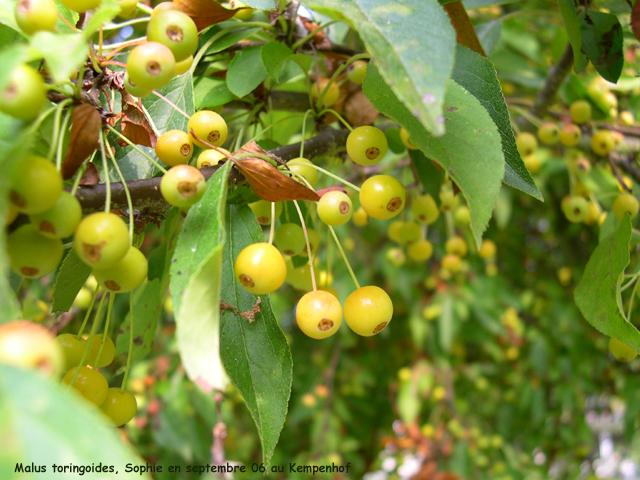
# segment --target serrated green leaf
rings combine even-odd
[[[624,62],[623,47],[623,32],[622,27],[616,15],[585,9],[579,14],[582,39],[582,50],[587,56],[601,76],[614,84],[620,76]]]
[[[223,310],[221,322],[221,353],[224,364],[234,385],[241,393],[257,426],[263,449],[263,461],[268,467],[286,417],[292,382],[292,358],[288,343],[273,314],[268,295],[257,296],[243,289],[234,278],[234,261],[241,250],[252,243],[264,241],[264,237],[249,206],[229,206],[227,214],[227,240],[224,251],[222,300],[238,311]],[[237,313],[250,312],[256,305],[260,298],[259,310],[252,323]]]
[[[212,77],[199,77],[194,83],[194,91],[195,103],[198,109],[205,109],[223,105],[235,99],[235,97],[229,90],[225,79],[223,79]]]
[[[277,4],[277,0],[249,0],[242,2],[247,5],[254,8],[262,10],[277,10],[278,6]]]
[[[220,358],[219,326],[220,316],[219,303],[223,245],[225,240],[224,219],[228,178],[232,162],[227,162],[207,181],[207,189],[202,199],[190,209],[179,236],[171,267],[171,291],[177,327],[177,342],[183,364],[189,378],[206,391],[213,389],[224,390],[229,382]]]
[[[293,56],[292,50],[282,43],[273,41],[274,42],[269,42],[262,46],[261,52],[261,56],[264,67],[266,70],[268,75],[276,82],[278,82],[282,65],[288,59]]]
[[[5,446],[0,451],[0,464],[11,464],[15,468],[17,463],[41,465],[47,465],[47,472],[41,476],[64,479],[77,478],[77,473],[52,473],[51,465],[64,463],[78,466],[103,465],[114,465],[114,471],[99,473],[100,478],[115,480],[122,478],[123,466],[129,463],[140,465],[145,462],[120,440],[118,430],[108,424],[109,420],[96,409],[67,388],[63,388],[53,380],[43,378],[35,372],[0,364],[0,436]],[[135,475],[138,479],[149,480],[149,475]],[[7,476],[2,478],[15,478],[15,469]],[[94,440],[100,438],[99,443]]]
[[[244,49],[237,53],[231,62],[228,70],[226,80],[230,91],[235,95],[239,97],[243,97],[253,91],[266,78],[267,74],[261,58],[261,45]]]
[[[52,294],[52,312],[65,312],[70,309],[78,293],[91,274],[91,268],[78,257],[73,247],[66,256],[61,265],[58,271]]]
[[[558,7],[564,22],[569,40],[571,44],[574,56],[574,71],[577,73],[581,73],[588,64],[588,61],[582,51],[582,43],[581,22],[577,14],[576,8],[574,0],[558,0]]]
[[[475,96],[488,113],[498,129],[502,140],[502,149],[506,160],[504,182],[509,185],[542,201],[543,197],[533,180],[520,155],[517,148],[509,114],[495,68],[489,60],[466,47],[459,44],[456,51],[456,61],[452,75],[453,80]]]
[[[237,29],[232,31],[216,41],[207,49],[206,54],[209,55],[219,52],[226,49],[251,36],[261,29],[256,28],[247,28],[243,29]],[[219,25],[214,25],[204,33],[200,41],[200,45],[203,45],[215,35],[219,33],[223,30],[223,26]]]
[[[299,65],[304,72],[308,72],[312,64],[313,60],[309,55],[302,54],[296,53],[287,60],[294,62]]]
[[[413,164],[415,166],[418,177],[425,191],[432,196],[437,203],[439,203],[439,195],[445,176],[445,172],[437,167],[431,160],[426,157],[422,151],[418,150],[413,150],[410,152]]]
[[[582,277],[574,292],[574,299],[584,318],[599,331],[611,337],[615,337],[640,352],[640,333],[634,325],[627,321],[621,309],[621,301],[620,288],[624,272],[630,261],[629,246],[632,233],[631,220],[626,214],[624,219],[620,221],[614,232],[600,242],[592,254],[586,266]]]
[[[118,15],[120,11],[119,2],[116,0],[102,0],[98,8],[93,12],[88,21],[83,28],[82,34],[87,41],[91,40],[91,37],[106,23],[110,21]]]
[[[419,119],[426,130],[437,136],[444,134],[446,126],[441,122],[447,84],[454,64],[456,35],[448,15],[436,0],[403,0],[391,3],[383,0],[306,0],[302,4],[314,10],[353,25],[358,32],[367,49],[371,53],[383,79],[391,88],[396,97]]]
[[[498,42],[500,38],[502,30],[502,19],[498,19],[493,21],[484,23],[476,26],[475,29],[481,44],[487,55],[491,55],[495,46]]]
[[[479,247],[500,190],[501,181],[504,176],[505,161],[503,156],[500,135],[490,116],[476,98],[452,80],[449,81],[447,95],[445,99],[445,124],[447,133],[439,138],[430,135],[412,113],[402,105],[378,73],[376,67],[370,64],[363,85],[363,91],[378,111],[392,118],[406,128],[412,140],[425,154],[429,158],[440,164],[456,183],[464,195],[471,213],[471,227],[476,243]]]
[[[81,33],[55,33],[44,31],[36,33],[31,40],[31,46],[40,53],[47,63],[47,68],[56,82],[62,82],[68,80],[72,73],[79,69],[87,59],[88,45],[86,40]]]

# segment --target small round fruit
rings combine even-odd
[[[534,154],[527,156],[523,157],[523,161],[528,171],[532,174],[536,174],[541,168],[541,164],[540,160],[536,154]]]
[[[433,252],[433,247],[431,243],[427,240],[423,239],[411,244],[407,249],[407,253],[410,259],[416,262],[420,262],[428,260],[432,256]]]
[[[68,333],[61,334],[56,337],[56,341],[60,347],[64,358],[64,372],[80,365],[87,345],[86,340],[80,338],[79,340],[75,335]]]
[[[334,105],[339,99],[341,94],[340,90],[338,86],[335,82],[332,82],[327,91],[323,99],[323,102],[326,107],[330,107]],[[325,78],[320,78],[313,83],[310,90],[313,99],[317,101],[331,79]]]
[[[234,18],[245,21],[250,19],[253,15],[255,9],[249,7],[242,2],[235,0],[231,0],[229,3],[229,9],[242,9],[235,13]]]
[[[580,175],[587,174],[591,171],[591,164],[589,160],[585,158],[579,158],[577,159],[576,159],[574,164],[576,172],[576,173]]]
[[[633,126],[635,123],[635,119],[633,113],[629,111],[621,111],[619,115],[619,119],[621,124],[627,126]]]
[[[129,77],[128,72],[125,71],[123,81],[125,89],[129,94],[139,98],[143,98],[147,96],[151,95],[152,91],[151,89],[146,89],[138,86],[132,83]]]
[[[392,218],[398,215],[404,208],[406,197],[406,193],[404,187],[393,177],[386,175],[375,175],[366,180],[362,185],[359,196],[361,205],[369,216],[383,220]]]
[[[37,117],[43,107],[47,102],[46,93],[47,89],[42,77],[35,69],[25,64],[21,64],[14,67],[9,75],[9,79],[5,88],[0,95],[0,111],[18,119],[25,121],[30,121]]]
[[[160,13],[169,10],[182,11],[179,5],[170,1],[166,1],[160,3],[155,6],[151,13],[151,18],[153,18]]]
[[[381,161],[386,154],[388,149],[388,143],[385,134],[378,128],[371,126],[361,126],[353,130],[347,138],[346,147],[349,157],[357,164],[364,166],[368,166],[375,165]]]
[[[313,286],[311,279],[310,267],[308,263],[299,267],[294,268],[292,263],[289,261],[286,280],[292,287],[298,290],[307,291],[312,290]]]
[[[406,262],[406,256],[403,250],[399,248],[391,248],[387,250],[385,256],[386,260],[395,267],[399,267],[403,266]]]
[[[611,337],[609,343],[609,350],[612,356],[617,360],[623,362],[629,362],[636,358],[638,354],[635,350],[619,340],[615,337]]]
[[[321,197],[317,204],[317,211],[320,218],[325,224],[332,226],[339,226],[343,225],[349,221],[353,213],[353,207],[352,202],[348,195],[341,191],[329,191]]]
[[[456,273],[461,270],[462,266],[462,261],[460,257],[456,255],[452,254],[447,254],[442,258],[441,263],[442,268],[447,270],[452,273]]]
[[[400,131],[400,137],[402,142],[408,150],[413,150],[420,148],[414,144],[411,140],[410,136],[407,130],[403,127],[402,127]]]
[[[570,114],[573,122],[577,124],[583,124],[588,122],[591,118],[592,114],[592,110],[591,106],[589,102],[585,100],[579,100],[572,103],[570,107]]]
[[[15,206],[11,204],[9,204],[7,210],[7,212],[5,222],[5,226],[8,226],[12,224],[18,216],[19,212]]]
[[[198,32],[197,27],[193,20],[183,12],[178,10],[165,10],[158,13],[151,18],[148,24],[147,31],[147,40],[151,42],[157,42],[162,44],[169,48],[173,54],[176,62],[183,61],[194,54],[198,45]]]
[[[21,212],[29,215],[42,213],[54,207],[63,190],[63,181],[61,175],[56,169],[54,164],[43,157],[30,155],[18,160],[11,175],[11,185],[9,193],[10,203]]]
[[[61,371],[64,363],[63,353],[54,336],[43,326],[30,321],[18,320],[0,325],[0,363],[8,364],[23,368],[34,368],[48,375],[52,375]]]
[[[352,219],[354,224],[359,227],[363,227],[367,225],[368,221],[368,216],[364,209],[360,206],[354,213],[352,217]]]
[[[32,224],[27,224],[20,227],[12,233],[8,235],[6,248],[10,263],[11,269],[16,273],[27,278],[40,278],[52,272],[58,265],[62,259],[64,250],[62,243],[59,239],[53,239],[47,238],[39,234]]]
[[[566,124],[560,132],[559,137],[561,143],[565,146],[572,147],[577,145],[582,137],[582,133],[579,127],[575,124]]]
[[[459,199],[457,195],[453,191],[451,188],[443,188],[440,193],[439,196],[441,204],[440,209],[445,212],[449,211],[453,211],[457,207],[459,203]]]
[[[129,53],[127,60],[127,72],[129,77],[129,81],[138,87],[149,90],[160,89],[169,83],[174,75],[176,66],[173,54],[169,48],[162,44],[157,42],[147,42],[137,46]]]
[[[361,60],[357,60],[349,65],[347,73],[347,78],[353,83],[359,85],[363,83],[364,78],[366,74],[368,63]]]
[[[312,338],[317,339],[323,339],[331,336],[335,334],[341,326],[343,319],[343,315],[342,308],[338,299],[332,294],[326,291],[321,290],[317,290],[306,293],[299,301],[296,308],[296,322],[303,333]]]
[[[139,286],[146,279],[148,271],[148,263],[146,257],[135,247],[131,246],[123,258],[113,266],[103,269],[93,269],[93,273],[99,284],[108,290],[113,292],[122,293],[130,292]]]
[[[568,220],[573,223],[579,223],[584,221],[587,217],[589,213],[588,201],[584,198],[580,196],[575,195],[563,200],[562,205],[563,212]]]
[[[287,162],[287,167],[288,165],[290,171],[305,178],[311,187],[315,187],[318,180],[318,171],[313,167],[307,165],[313,165],[312,162],[305,158],[300,157],[291,160]]]
[[[209,149],[205,150],[198,156],[197,163],[197,168],[201,169],[202,168],[218,165],[219,162],[225,160],[230,153],[225,149],[220,148],[221,152],[213,149]]]
[[[313,229],[307,228],[307,234],[309,241],[312,257],[317,252],[320,242],[320,238],[317,232]],[[302,252],[298,256],[305,257],[309,257],[309,253],[307,249],[306,242]]]
[[[48,210],[42,213],[29,216],[30,221],[40,234],[48,238],[56,238],[61,239],[71,236],[75,231],[82,217],[82,208],[76,197],[65,191],[62,191],[60,196],[54,206]]]
[[[96,406],[100,406],[105,400],[107,396],[108,384],[104,376],[99,372],[85,366],[81,366],[69,370],[62,379],[62,383],[66,385],[70,385],[77,371],[79,370],[77,377],[72,387],[89,402]]]
[[[387,234],[389,239],[397,243],[401,243],[400,236],[400,232],[405,222],[401,220],[397,220],[390,223],[387,229]]]
[[[275,230],[275,245],[286,255],[292,256],[300,254],[305,249],[306,245],[303,228],[295,223],[283,223]]]
[[[118,0],[118,2],[120,9],[118,16],[122,17],[127,18],[132,16],[136,10],[138,0]]]
[[[393,313],[393,304],[388,294],[383,290],[376,286],[366,286],[358,289],[349,295],[344,304],[344,317],[347,324],[356,334],[363,336],[369,336],[376,335],[386,327],[392,319]]]
[[[187,130],[192,137],[193,142],[202,148],[210,148],[194,138],[191,132],[193,131],[198,139],[206,142],[211,145],[218,147],[224,143],[228,134],[228,130],[226,122],[218,113],[208,110],[202,110],[195,113],[190,117]]]
[[[397,236],[398,242],[402,244],[409,244],[413,243],[417,241],[421,238],[422,232],[421,226],[414,222],[410,221],[408,222],[403,222],[398,231]]]
[[[614,149],[615,145],[615,138],[611,131],[605,130],[601,130],[593,134],[591,141],[591,145],[592,149],[596,154],[601,155],[607,155]]]
[[[523,132],[518,134],[516,138],[516,145],[519,152],[521,156],[525,157],[533,154],[538,147],[538,143],[536,137],[532,134],[528,132]]]
[[[18,0],[15,9],[15,16],[16,22],[22,31],[30,35],[40,31],[53,31],[56,26],[58,18],[58,12],[54,0]]]
[[[83,13],[89,10],[95,9],[101,4],[102,0],[62,0],[62,3],[70,9],[74,11],[79,13]]]
[[[478,252],[480,257],[484,259],[490,259],[495,257],[497,249],[496,244],[492,240],[484,239],[482,243],[481,247]]]
[[[547,145],[555,145],[560,139],[560,130],[558,126],[554,123],[550,122],[546,122],[540,126],[537,133],[539,140],[543,143]]]
[[[623,193],[617,197],[612,206],[612,210],[614,214],[618,219],[622,220],[626,214],[629,214],[632,219],[637,215],[639,208],[639,203],[636,197],[629,193]]]
[[[159,137],[155,149],[156,156],[165,164],[169,166],[175,166],[181,164],[186,164],[191,159],[193,152],[193,144],[190,135],[180,130],[169,130]]]
[[[123,258],[130,247],[128,227],[121,217],[111,213],[99,212],[86,216],[78,226],[74,237],[75,251],[81,260],[93,268],[106,268],[115,264]]]
[[[119,427],[124,425],[130,421],[135,415],[137,411],[137,402],[134,395],[129,390],[125,390],[121,393],[119,388],[112,387],[108,389],[106,397],[104,401],[100,406],[100,410],[112,420],[114,427]]]
[[[267,243],[263,242],[253,244],[246,247],[242,250],[236,259],[234,266],[234,272],[236,280],[248,291],[254,294],[260,295],[270,293],[278,289],[285,281],[287,274],[287,268],[283,257],[276,247]]]
[[[105,367],[111,364],[115,357],[115,345],[110,337],[106,337],[102,334],[96,334],[92,339],[89,349],[86,361],[86,364],[90,365],[95,368]],[[104,345],[101,353],[100,350],[103,340],[104,337]],[[101,355],[98,357],[98,352]]]
[[[460,257],[464,257],[467,254],[468,250],[467,244],[463,238],[458,236],[456,236],[447,240],[445,245],[445,249],[448,254],[452,254]]]
[[[181,75],[187,72],[191,67],[193,63],[193,55],[190,55],[190,56],[176,63],[175,74],[177,76]]]
[[[182,208],[189,207],[199,201],[205,193],[207,184],[203,175],[197,168],[189,165],[178,165],[171,168],[163,175],[160,186],[161,192],[165,200],[172,205]]]
[[[265,200],[258,200],[260,201],[249,204],[249,206],[253,212],[259,224],[264,225],[268,225],[271,223],[272,203]],[[280,201],[275,203],[275,221],[281,216],[283,209],[283,205]]]
[[[435,201],[431,195],[422,195],[414,198],[412,202],[412,212],[415,219],[419,222],[423,224],[429,225],[435,222],[438,218],[440,213]]]

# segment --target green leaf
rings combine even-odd
[[[502,148],[506,162],[505,171],[503,182],[542,201],[542,195],[535,184],[517,149],[509,114],[495,68],[489,60],[464,46],[458,45],[456,53],[456,61],[452,75],[452,79],[476,97],[489,114],[499,131],[502,141]]]
[[[65,312],[70,309],[78,293],[91,274],[91,268],[78,257],[73,247],[63,261],[59,269],[54,286],[52,297],[52,312]]]
[[[67,81],[72,73],[79,69],[87,59],[88,46],[86,40],[81,33],[54,33],[46,31],[42,31],[36,33],[31,40],[31,46],[39,52],[47,63],[47,68],[56,82],[60,82]]]
[[[220,358],[219,328],[220,314],[219,302],[223,244],[225,239],[224,220],[227,186],[231,162],[227,162],[207,181],[207,189],[202,199],[190,209],[178,239],[171,267],[171,290],[177,326],[177,342],[183,364],[189,378],[206,391],[213,389],[224,390],[229,382]]]
[[[490,116],[476,98],[452,80],[448,84],[447,96],[445,100],[445,124],[447,133],[439,138],[430,135],[412,113],[402,105],[378,73],[376,68],[370,64],[363,85],[363,91],[378,111],[392,118],[406,128],[412,140],[425,154],[443,167],[454,180],[464,195],[471,213],[471,228],[477,245],[480,246],[482,235],[488,224],[498,195],[505,170],[500,135]]]
[[[571,44],[574,56],[574,71],[577,73],[581,73],[588,64],[588,61],[582,51],[582,44],[581,21],[577,14],[576,8],[574,0],[558,0],[558,7],[562,16],[566,29],[569,40]]]
[[[211,108],[225,104],[235,99],[235,97],[228,89],[225,78],[223,79],[212,77],[199,77],[194,83],[194,89],[195,103],[199,109]]]
[[[285,45],[279,42],[269,42],[262,46],[261,53],[262,62],[269,76],[276,82],[278,82],[282,65],[286,60],[293,56],[293,51]]]
[[[206,55],[210,55],[226,49],[251,36],[260,30],[259,28],[250,28],[248,29],[237,29],[230,32],[214,42],[206,51]],[[219,33],[223,30],[222,26],[216,25],[207,30],[202,37],[200,41],[200,45],[203,45],[215,35]]]
[[[277,0],[248,0],[243,2],[247,5],[254,8],[262,10],[277,10],[278,7]]]
[[[592,254],[586,266],[582,277],[574,292],[574,299],[584,318],[599,331],[611,337],[615,337],[640,352],[640,333],[633,324],[627,321],[622,311],[620,289],[624,272],[630,261],[629,247],[632,231],[630,217],[625,216],[613,233],[600,242]]]
[[[244,49],[237,53],[231,62],[228,70],[226,80],[230,91],[238,97],[242,97],[252,92],[266,78],[267,74],[261,58],[261,45]]]
[[[0,0],[0,23],[7,26],[23,35],[15,20],[15,16],[14,12],[16,3],[15,0]]]
[[[223,309],[221,324],[222,359],[233,384],[241,393],[257,426],[263,449],[263,462],[268,466],[286,418],[292,382],[292,358],[288,343],[271,309],[270,301],[267,295],[259,297],[243,289],[234,278],[234,261],[241,250],[252,243],[264,241],[264,237],[249,206],[230,206],[227,215],[227,240],[224,251],[222,300],[237,310]],[[253,323],[238,314],[245,312],[250,312],[258,303],[261,302]]]
[[[463,0],[463,3],[466,9],[470,10],[471,9],[475,9],[489,6],[498,5],[502,5],[516,2],[521,0]]]
[[[294,62],[299,65],[304,72],[308,72],[312,64],[313,60],[309,55],[301,54],[298,53],[289,58],[289,60]]]
[[[445,177],[445,172],[437,167],[431,160],[426,157],[422,151],[418,150],[412,150],[410,153],[414,165],[419,179],[426,192],[432,196],[436,202],[439,202],[439,193]]]
[[[481,44],[487,55],[491,55],[493,49],[500,39],[502,31],[502,19],[498,19],[493,21],[487,22],[476,26],[475,29]]]
[[[400,418],[403,422],[408,425],[414,422],[419,415],[422,404],[421,399],[419,398],[417,386],[413,381],[410,380],[406,381],[402,381],[398,388],[397,406]]]
[[[76,25],[80,15],[63,4],[61,0],[54,0],[59,14],[65,19],[72,25]],[[63,21],[59,17],[56,27],[58,31],[65,32],[72,32],[74,31]]]
[[[304,0],[303,5],[336,19],[352,24],[358,32],[368,50],[372,55],[383,79],[391,88],[396,97],[419,119],[426,130],[437,136],[444,134],[445,130],[442,117],[447,81],[452,71],[455,53],[456,35],[448,15],[436,0],[405,0],[391,3],[383,0]]]
[[[116,0],[102,0],[99,7],[93,12],[83,29],[82,34],[87,41],[90,41],[92,36],[106,23],[110,21],[118,15],[120,11],[119,2]]]
[[[581,21],[582,49],[602,77],[615,84],[620,76],[624,62],[623,49],[623,30],[616,15],[586,9],[578,15]]]
[[[19,462],[25,465],[47,465],[47,470],[43,477],[57,477],[63,479],[77,478],[78,473],[53,473],[50,465],[71,464],[79,466],[102,465],[114,465],[114,471],[87,475],[112,480],[121,479],[125,464],[143,465],[144,461],[120,440],[119,431],[108,424],[108,419],[73,392],[54,381],[43,378],[35,372],[0,364],[0,435],[4,446],[0,451],[0,465],[12,465],[11,474],[2,478],[15,478],[15,467]],[[135,475],[138,479],[149,480],[149,475]]]

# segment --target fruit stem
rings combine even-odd
[[[520,107],[514,105],[510,105],[511,108],[522,115],[522,117],[523,117],[536,127],[538,128],[543,124],[542,120],[536,117],[527,111],[527,110]]]
[[[275,202],[271,202],[271,214],[270,231],[268,243],[273,246],[274,235],[275,229]]]
[[[295,206],[298,213],[301,224],[305,238],[306,246],[309,259],[310,272],[313,291],[317,290],[314,268],[313,264],[313,260],[306,224],[297,200],[292,200]]]
[[[631,317],[634,301],[634,297],[635,299],[637,289],[640,282],[636,281],[630,297],[629,304],[628,313],[626,318],[628,322],[631,322]]]
[[[361,288],[359,283],[351,266],[340,242],[332,226],[329,226],[329,229],[339,250],[347,268],[352,278],[357,289]]]
[[[76,339],[80,339],[87,323],[98,295],[99,289],[99,285],[96,285],[91,301],[84,319],[82,324],[76,336]]]
[[[143,2],[138,2],[138,4],[136,6],[137,9],[145,13],[150,14],[153,12],[153,8],[149,6],[142,3]]]
[[[113,23],[103,26],[104,30],[118,30],[123,27],[132,25],[140,23],[145,23],[149,21],[151,17],[150,16],[144,17],[137,18],[120,23]]]
[[[65,17],[58,12],[58,18],[64,22],[70,29],[76,32],[80,32],[80,30],[70,23]]]
[[[142,37],[134,40],[129,40],[124,42],[116,43],[109,45],[103,47],[103,50],[109,50],[114,49],[104,59],[106,62],[112,58],[119,52],[127,47],[136,45],[141,44],[146,42],[146,37]]]
[[[363,59],[370,59],[371,55],[366,53],[362,53],[351,57],[334,72],[329,81],[321,93],[316,102],[316,109],[319,110],[321,109],[323,100],[331,85],[331,84],[335,82],[337,78],[342,72],[346,68],[355,61]]]
[[[313,111],[312,109],[308,109],[305,113],[303,118],[302,127],[301,137],[300,148],[300,153],[299,157],[303,158],[304,154],[305,132],[307,118],[309,113],[312,113]]]
[[[106,124],[107,129],[109,130],[121,139],[131,146],[148,160],[159,170],[163,173],[167,173],[167,170],[159,164],[142,150],[133,143],[127,138],[108,124]]]
[[[129,211],[129,235],[130,243],[133,243],[134,227],[133,209],[133,205],[131,196],[126,180],[123,175],[116,160],[111,148],[108,148],[109,155],[112,161],[123,186],[127,200],[128,207]],[[104,142],[104,137],[102,139]]]
[[[49,149],[47,156],[48,160],[52,160],[56,150],[57,141],[60,133],[60,124],[63,108],[73,100],[67,99],[58,104],[55,108],[56,108],[55,115],[53,123],[53,129],[52,136]],[[60,170],[60,166],[56,164],[58,170]]]
[[[98,74],[102,73],[102,69],[100,67],[98,62],[92,45],[90,45],[89,52],[91,62],[94,69]]]
[[[321,26],[314,30],[305,37],[301,39],[291,46],[291,50],[295,53],[297,50],[299,48],[308,41],[312,39],[315,35],[319,33],[324,29],[338,22],[337,20],[333,20]]]
[[[110,178],[108,168],[108,164],[105,152],[105,144],[104,135],[102,131],[100,133],[100,148],[106,186],[105,205],[105,212],[108,213],[110,212],[111,202],[111,193]]]
[[[360,192],[360,188],[344,179],[316,165],[311,163],[312,164],[305,164],[305,166],[308,166],[313,168],[334,179],[344,184],[357,191],[358,192]]]
[[[100,62],[101,67],[102,66],[109,65],[114,65],[126,68],[127,66],[125,63],[117,61],[110,60],[108,61],[104,61]]]
[[[153,90],[152,93],[157,96],[168,104],[178,112],[184,116],[189,120],[191,116],[181,109],[166,97],[155,90]]]
[[[98,363],[102,353],[107,338],[109,334],[109,329],[113,306],[116,295],[114,292],[109,295],[109,301],[107,311],[107,316],[101,343],[96,359],[96,363]]]
[[[445,221],[446,225],[447,237],[449,239],[455,237],[455,231],[453,219],[453,215],[451,211],[447,211],[446,213],[445,211]]]
[[[130,322],[129,327],[130,331],[129,340],[129,348],[127,356],[127,361],[126,365],[123,379],[120,390],[121,395],[124,392],[128,378],[132,361],[132,357],[134,334],[134,320],[133,297],[133,292],[130,292],[129,300],[130,312]]]
[[[233,161],[234,159],[253,158],[259,158],[267,162],[276,168],[278,166],[277,162],[272,158],[262,154],[250,152],[243,152],[230,157]]]
[[[353,128],[339,113],[332,109],[328,108],[326,108],[318,113],[318,117],[322,116],[325,113],[331,113],[335,115],[341,123],[343,123],[349,131],[353,131]]]

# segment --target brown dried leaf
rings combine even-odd
[[[352,126],[357,127],[365,125],[372,125],[380,113],[376,110],[362,91],[359,91],[347,98],[345,102],[344,108]]]
[[[157,144],[157,137],[142,107],[136,102],[132,96],[125,91],[122,91],[122,115],[121,128],[122,134],[132,142],[132,143],[149,147],[155,148]],[[118,143],[123,146],[128,145],[123,140]]]
[[[99,144],[100,131],[102,122],[99,112],[92,106],[88,104],[82,104],[74,108],[72,115],[72,123],[69,147],[63,164],[62,175],[65,180],[71,178],[86,159],[98,148]]]
[[[640,40],[640,2],[636,2],[633,7],[630,18],[630,22],[633,33],[636,39]]]
[[[318,201],[320,197],[316,192],[278,170],[271,164],[260,158],[248,157],[234,160],[235,165],[245,177],[249,185],[256,195],[265,200],[273,202],[285,200],[303,200]],[[259,153],[266,156],[266,151],[260,148],[255,142],[251,142],[233,154],[248,152],[251,153]]]
[[[232,18],[239,9],[227,9],[212,0],[174,0],[173,3],[179,6],[188,16],[192,18],[198,29],[200,31],[207,27],[224,21]]]
[[[248,320],[251,324],[255,319],[255,315],[260,312],[261,297],[258,297],[255,304],[250,311],[245,312],[241,312],[235,307],[226,303],[227,302],[220,301],[220,310],[231,310],[237,315]]]
[[[329,187],[322,189],[316,191],[316,192],[320,198],[321,197],[327,193],[333,191],[339,191],[343,193],[347,194],[347,192],[345,188],[341,186],[331,186],[333,187]]]
[[[88,162],[86,166],[86,170],[79,183],[79,185],[84,186],[88,186],[95,185],[99,183],[100,177],[96,165],[92,162]]]

